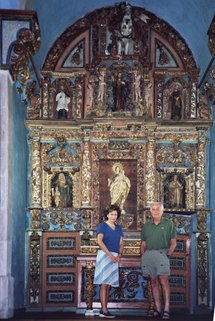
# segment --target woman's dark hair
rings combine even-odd
[[[119,206],[115,204],[113,204],[105,208],[104,213],[103,211],[103,216],[104,220],[107,220],[108,219],[107,215],[111,212],[113,211],[117,211],[117,218],[118,220],[121,214],[121,210]]]

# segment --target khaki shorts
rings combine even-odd
[[[142,256],[141,263],[141,265],[143,276],[149,276],[166,275],[170,275],[170,263],[169,259],[167,255],[167,250],[165,249],[161,249],[163,250],[146,250]]]

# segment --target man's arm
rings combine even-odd
[[[141,255],[144,254],[146,246],[146,242],[144,241],[141,242],[140,251]]]
[[[170,245],[167,255],[171,256],[173,253],[176,247],[177,242],[176,239],[176,238],[170,240]]]

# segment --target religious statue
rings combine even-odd
[[[141,74],[136,71],[135,70],[134,77],[134,97],[136,102],[140,101],[141,99]]]
[[[183,206],[183,185],[179,182],[178,177],[178,175],[174,175],[171,182],[169,184],[169,188],[168,186],[169,192],[169,207],[172,208],[182,208]]]
[[[118,49],[117,51],[118,55],[124,54],[126,54],[124,55],[133,54],[133,38],[132,40],[133,24],[131,14],[131,6],[127,4],[125,8],[125,12],[120,25],[120,30],[118,31],[117,44]]]
[[[178,86],[176,86],[171,96],[170,97],[170,105],[171,115],[171,119],[176,120],[180,120],[182,116],[182,103],[181,94],[179,89]]]
[[[146,84],[145,89],[145,102],[147,114],[150,116],[148,117],[152,117],[153,113],[153,102],[152,104],[153,91],[152,82],[150,81]]]
[[[123,110],[125,109],[126,93],[127,89],[126,87],[126,83],[123,79],[122,73],[120,72],[118,72],[113,79],[113,95],[114,105],[112,109],[114,111]]]
[[[98,97],[98,101],[99,101],[103,102],[105,97],[105,85],[106,87],[105,78],[105,71],[103,70],[101,70],[99,77],[99,86]]]
[[[61,87],[61,91],[56,95],[57,106],[56,110],[58,111],[58,118],[67,118],[67,116],[69,108],[68,106],[70,102],[70,97],[67,96],[63,90],[63,87]]]
[[[90,110],[92,109],[94,97],[94,82],[93,77],[89,77],[87,85],[86,94],[87,104],[86,102],[87,108],[87,110],[91,111]]]
[[[58,186],[56,186],[54,193],[54,198],[55,206],[58,208],[60,205],[61,197],[60,192]]]
[[[71,187],[69,183],[66,178],[65,174],[62,171],[58,176],[53,185],[52,189],[53,205],[58,208],[59,207],[63,208],[70,207],[71,207],[72,201],[70,198],[71,198]]]
[[[124,208],[124,204],[129,193],[131,186],[130,179],[126,176],[124,171],[123,166],[121,163],[117,162],[118,163],[114,163],[112,167],[114,174],[111,178],[108,178],[108,186],[110,191],[111,203],[112,204],[117,204],[121,209],[123,215],[125,212]]]

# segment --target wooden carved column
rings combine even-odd
[[[38,137],[32,139],[32,165],[31,178],[32,196],[31,203],[31,207],[41,208],[41,182],[42,184],[41,177],[41,169],[40,150],[40,140]]]
[[[153,138],[149,138],[149,140],[147,146],[146,166],[145,185],[145,190],[146,198],[145,196],[146,204],[148,204],[154,201],[157,201],[156,188],[156,171],[155,152],[155,141]]]
[[[90,146],[89,141],[85,141],[84,144],[83,162],[82,165],[82,207],[85,207],[90,205],[90,200],[91,182],[91,175],[90,156],[90,152],[89,148]]]
[[[207,211],[203,210],[199,210],[198,212],[197,210],[197,305],[200,307],[208,307],[210,302],[209,297],[209,241],[209,233],[207,233]]]
[[[196,207],[199,208],[204,208],[205,206],[206,194],[206,141],[205,134],[200,132],[199,135],[199,141],[197,155],[197,159],[196,178]]]
[[[93,261],[87,261],[86,264],[86,291],[87,295],[86,300],[87,309],[85,313],[85,315],[94,315],[93,308],[93,304],[94,286],[93,282],[94,274]]]
[[[196,185],[196,202],[197,214],[197,270],[197,305],[200,307],[208,307],[209,305],[209,268],[209,264],[208,260],[209,256],[209,232],[207,228],[208,214],[205,209],[206,205],[206,143],[205,132],[199,132],[199,141],[197,157]]]
[[[28,302],[31,306],[40,304],[40,277],[41,269],[40,265],[41,247],[41,241],[42,233],[41,231],[37,231],[33,230],[35,231],[30,231],[28,232],[29,238],[29,266],[28,277],[29,275],[28,284]]]
[[[31,146],[31,151],[32,155],[31,162],[31,195],[30,206],[31,222],[29,227],[30,231],[28,232],[29,240],[29,253],[28,290],[28,302],[31,306],[40,304],[40,277],[41,269],[40,265],[41,249],[41,239],[42,235],[41,228],[41,221],[40,217],[41,215],[40,211],[42,202],[41,197],[41,188],[42,184],[41,177],[42,179],[41,171],[40,144],[40,137],[33,137],[30,142]]]
[[[42,107],[43,105],[42,114],[42,118],[47,119],[49,116],[49,90],[50,78],[46,77],[44,77],[43,79],[42,77],[43,85],[42,83],[43,93],[43,103]]]
[[[191,96],[190,111],[190,117],[192,118],[196,118],[197,116],[196,112],[197,108],[196,109],[197,101],[197,86],[196,82],[193,81],[192,83],[191,92]]]

